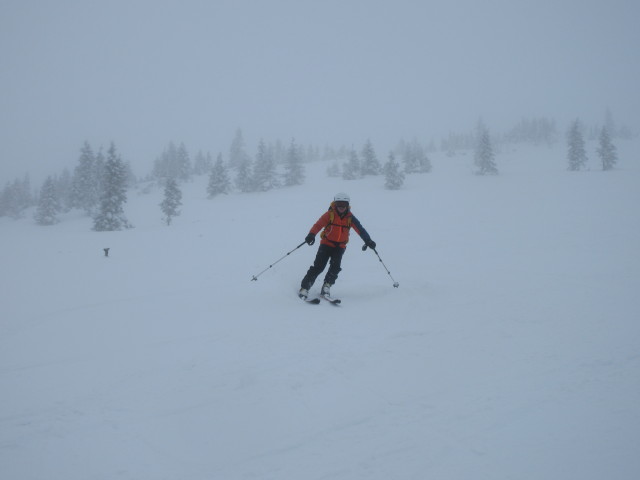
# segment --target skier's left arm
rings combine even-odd
[[[372,249],[376,249],[376,243],[371,238],[369,234],[356,217],[352,214],[352,225],[354,229],[362,239],[365,243],[365,247],[368,247]]]

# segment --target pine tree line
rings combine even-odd
[[[555,120],[544,117],[538,118],[524,118],[509,131],[504,135],[502,141],[506,143],[516,144],[521,143],[528,143],[534,145],[544,145],[553,146],[558,140],[558,133]]]
[[[229,161],[225,163],[220,153],[214,163],[210,153],[197,152],[192,162],[184,142],[177,145],[170,142],[153,164],[153,168],[148,178],[167,188],[169,180],[175,180],[178,191],[180,182],[188,181],[192,175],[209,175],[207,190],[209,198],[232,192],[264,192],[272,189],[303,184],[305,177],[305,163],[317,160],[333,161],[327,170],[327,175],[352,180],[380,174],[385,176],[385,188],[393,189],[400,188],[407,174],[430,172],[432,167],[427,153],[437,150],[433,141],[426,145],[415,139],[409,142],[401,140],[381,166],[371,140],[367,140],[360,150],[343,146],[336,148],[326,145],[322,151],[318,147],[298,145],[293,139],[287,147],[280,141],[270,143],[260,140],[254,157],[247,153],[241,129],[237,129],[229,150]],[[77,164],[72,173],[66,168],[61,174],[47,177],[39,190],[33,192],[29,176],[7,183],[0,193],[0,215],[20,219],[29,207],[37,206],[34,217],[39,224],[49,225],[57,222],[59,215],[75,208],[83,211],[94,219],[94,228],[98,230],[131,227],[123,212],[127,188],[135,183],[135,179],[127,163],[123,163],[112,144],[107,155],[100,148],[96,153],[86,141],[81,148]],[[555,121],[545,118],[522,120],[504,135],[490,135],[487,128],[477,128],[474,134],[451,134],[441,142],[441,150],[452,156],[460,148],[474,149],[474,162],[477,174],[496,174],[498,170],[495,163],[494,144],[513,143],[552,144],[557,137]],[[603,170],[612,170],[617,162],[617,150],[613,142],[615,138],[632,138],[627,127],[617,128],[608,111],[603,125],[597,128],[598,147],[596,151]],[[568,169],[574,171],[584,169],[588,162],[584,137],[593,138],[595,127],[586,128],[577,118],[570,126],[567,135],[567,150]],[[163,210],[165,222],[180,213],[177,209],[168,216]]]
[[[419,173],[429,173],[432,169],[432,165],[424,147],[415,139],[410,142],[401,141],[394,151],[390,152],[387,162],[383,165],[379,161],[372,142],[368,138],[359,153],[353,147],[348,153],[348,158],[341,164],[335,160],[327,169],[327,175],[331,177],[341,177],[346,180],[358,180],[368,176],[385,175],[385,189],[401,189],[406,174]],[[402,166],[396,159],[396,153],[401,157]]]
[[[33,204],[36,208],[34,218],[39,225],[52,225],[59,222],[59,215],[75,208],[83,211],[93,218],[94,229],[98,231],[115,230],[132,227],[124,213],[124,205],[127,200],[127,190],[134,180],[129,165],[122,161],[113,142],[110,145],[106,158],[100,149],[96,154],[86,141],[81,148],[78,162],[72,176],[66,168],[61,176],[47,176]],[[22,194],[14,197],[19,199],[27,194],[23,183]]]

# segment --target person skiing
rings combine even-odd
[[[329,297],[331,287],[335,282],[341,269],[341,262],[349,237],[349,231],[352,227],[365,243],[363,250],[367,247],[375,249],[376,244],[359,221],[351,212],[349,195],[345,193],[339,193],[334,196],[334,200],[328,209],[311,228],[305,239],[306,243],[311,246],[315,243],[315,236],[322,230],[320,244],[313,264],[308,270],[301,282],[299,293],[300,298],[306,299],[309,291],[316,279],[324,270],[329,262],[329,268],[326,273],[321,291],[321,295]]]

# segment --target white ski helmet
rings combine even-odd
[[[350,203],[350,198],[348,194],[344,193],[337,193],[334,197],[334,201],[341,201],[345,202]]]

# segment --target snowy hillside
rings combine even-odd
[[[615,171],[601,172],[594,160],[589,171],[567,173],[564,148],[507,148],[497,156],[499,176],[481,177],[472,174],[472,154],[453,157],[433,154],[433,173],[408,176],[402,191],[385,191],[382,176],[349,182],[325,176],[326,163],[308,164],[306,185],[257,194],[235,194],[207,200],[204,176],[183,187],[183,212],[169,228],[161,222],[161,192],[130,193],[125,212],[136,228],[119,232],[93,233],[90,219],[72,212],[59,225],[40,227],[30,218],[18,221],[0,218],[0,477],[15,480],[211,480],[264,479],[285,480],[632,479],[640,477],[640,145],[636,141],[618,144],[620,161]],[[253,282],[249,279],[298,245],[338,190],[350,193],[354,212],[378,244],[378,252],[400,285],[397,289],[372,251],[362,252],[360,239],[354,234],[333,292],[344,301],[341,306],[303,304],[294,294],[317,249],[304,245]]]

